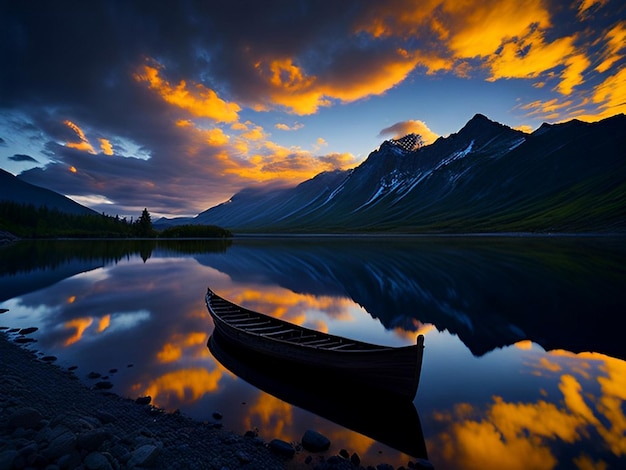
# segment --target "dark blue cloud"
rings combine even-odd
[[[22,154],[16,154],[7,158],[9,159],[16,162],[30,162],[39,163],[39,161],[32,157],[28,155]]]

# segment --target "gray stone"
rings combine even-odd
[[[76,437],[72,431],[68,431],[53,439],[50,443],[47,449],[43,452],[46,458],[51,460],[55,460],[66,454],[70,453],[75,449],[76,445]]]
[[[330,446],[330,440],[321,434],[315,431],[311,430],[307,430],[304,435],[302,439],[302,446],[307,450],[311,452],[318,452],[327,450]]]
[[[37,444],[34,442],[32,442],[18,450],[21,457],[27,458],[32,454],[37,452],[38,448]]]
[[[242,464],[249,463],[252,461],[252,460],[249,455],[242,451],[239,451],[235,454],[237,458]]]
[[[0,469],[10,469],[14,468],[14,462],[19,453],[13,449],[9,449],[4,451],[0,452]]]
[[[111,466],[113,470],[120,470],[121,467],[120,464],[111,453],[107,452],[102,452],[102,455],[107,459]]]
[[[59,458],[57,461],[58,466],[63,469],[74,469],[81,466],[82,461],[81,456],[79,452],[76,450]]]
[[[96,417],[102,424],[105,424],[112,423],[116,421],[116,417],[113,415],[103,410],[98,410],[94,413]]]
[[[131,453],[129,452],[127,448],[120,444],[116,444],[111,450],[111,453],[115,459],[124,464],[124,463],[128,462],[131,457]]]
[[[86,470],[112,470],[112,467],[108,460],[102,453],[98,452],[92,452],[87,455],[83,461]]]
[[[269,448],[275,453],[289,457],[293,457],[295,454],[295,450],[291,444],[285,441],[278,439],[273,439],[269,444]]]
[[[131,457],[129,462],[129,466],[151,467],[156,461],[160,453],[160,449],[154,445],[146,444],[136,449],[131,453]]]
[[[28,429],[33,429],[37,427],[42,418],[41,414],[38,410],[28,407],[20,408],[13,412],[9,419],[8,423],[10,428],[15,429],[20,427]]]
[[[68,427],[62,424],[58,424],[53,427],[46,426],[37,434],[36,439],[38,442],[42,443],[44,442],[49,444],[57,438],[65,433],[72,432]]]
[[[151,403],[152,397],[150,396],[141,396],[143,397],[138,397],[135,401],[135,403],[142,405],[147,405]]]
[[[105,441],[111,437],[111,433],[105,430],[101,429],[93,430],[81,433],[77,436],[77,446],[90,452],[98,450]]]

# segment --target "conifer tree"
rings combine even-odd
[[[146,207],[142,213],[135,223],[136,231],[136,235],[139,237],[153,237],[155,234],[152,224],[151,217]]]

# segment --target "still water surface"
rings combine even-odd
[[[306,429],[315,429],[332,439],[331,456],[344,448],[359,455],[364,465],[386,462],[398,467],[425,454],[437,469],[561,469],[623,468],[626,461],[626,343],[620,328],[626,307],[626,248],[625,239],[570,237],[325,238],[321,237],[219,241],[140,242],[134,241],[27,241],[0,248],[0,310],[0,325],[6,328],[38,327],[27,347],[58,358],[56,363],[65,368],[76,366],[75,374],[88,385],[107,379],[117,394],[130,397],[152,395],[154,404],[242,433],[255,429],[261,438],[299,441]],[[269,378],[236,361],[217,360],[207,346],[213,326],[203,301],[207,286],[237,304],[318,330],[375,343],[396,346],[412,344],[419,333],[424,334],[426,347],[419,390],[409,409],[375,398],[336,403],[332,395],[291,390],[290,371],[277,371]],[[88,379],[89,372],[97,372],[106,378]],[[347,392],[357,398],[364,392],[355,388]]]

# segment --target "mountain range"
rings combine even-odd
[[[98,214],[97,212],[80,204],[65,196],[51,190],[25,182],[19,178],[0,168],[0,201],[6,200],[22,204],[31,204],[37,208],[44,205],[51,209],[56,209],[61,212],[78,215]]]
[[[626,117],[623,113],[592,124],[574,120],[559,124],[544,124],[531,134],[515,130],[477,114],[458,132],[438,139],[430,145],[421,146],[421,137],[411,134],[400,139],[385,141],[354,169],[324,172],[291,188],[250,187],[234,194],[230,199],[191,218],[159,219],[153,225],[158,229],[185,224],[217,225],[236,233],[382,233],[591,232],[626,232]],[[30,184],[0,169],[0,199],[49,207],[73,214],[92,214],[96,212],[58,193]]]
[[[515,130],[477,113],[460,131],[426,146],[413,148],[414,138],[385,141],[360,165],[352,170],[325,172],[294,187],[277,189],[257,188],[244,189],[225,202],[190,218],[158,219],[156,226],[194,223],[223,226],[236,233],[255,232],[279,233],[388,232],[412,233],[505,232],[622,232],[626,229],[626,116],[622,114],[594,123],[587,123],[575,120],[560,124],[544,124],[531,134]]]

